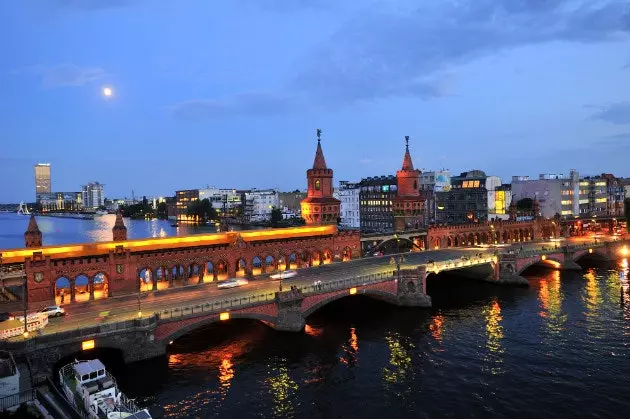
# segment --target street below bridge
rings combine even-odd
[[[41,336],[101,324],[118,322],[131,319],[150,316],[157,312],[164,312],[184,307],[237,299],[255,298],[264,295],[268,296],[279,290],[280,282],[285,291],[294,286],[300,288],[314,285],[318,281],[326,283],[349,278],[379,274],[395,271],[398,267],[391,263],[392,254],[379,257],[372,257],[302,269],[298,270],[296,277],[280,281],[271,279],[269,274],[258,276],[250,280],[248,284],[236,288],[226,289],[219,289],[216,282],[208,283],[161,291],[112,298],[83,303],[65,305],[66,316],[58,318],[51,318],[48,326],[38,332]],[[418,267],[431,261],[436,262],[459,259],[463,256],[473,256],[477,254],[491,255],[498,251],[506,251],[511,246],[491,247],[477,247],[450,248],[401,254],[404,260],[400,265],[401,269]],[[537,242],[519,243],[513,244],[511,249],[536,250],[558,246],[587,243],[584,238]],[[106,318],[100,320],[99,315],[103,312],[110,312]],[[599,238],[603,242],[614,238]],[[22,340],[21,336],[10,340]]]

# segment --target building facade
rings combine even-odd
[[[180,190],[176,191],[175,198],[175,210],[176,220],[179,222],[191,222],[195,221],[194,217],[188,216],[187,213],[188,206],[193,202],[199,200],[199,189],[191,189],[189,190]]]
[[[35,184],[36,200],[40,194],[49,194],[52,192],[51,185],[51,170],[50,163],[39,163],[34,166]]]
[[[38,202],[41,207],[42,212],[49,212],[53,211],[64,212],[75,212],[84,210],[83,201],[83,192],[54,192],[52,193],[38,195]]]
[[[271,213],[274,208],[280,208],[280,203],[278,190],[274,189],[268,189],[262,190],[254,189],[243,193],[245,206],[244,207],[243,213],[246,219],[250,222],[267,221],[271,219]]]
[[[359,184],[360,212],[360,230],[365,233],[382,232],[394,232],[394,218],[392,210],[392,202],[397,192],[397,180],[395,176],[389,175],[390,176],[370,177],[362,179]]]
[[[340,181],[339,187],[334,194],[335,198],[339,199],[341,203],[340,212],[341,221],[340,225],[347,228],[359,229],[361,227],[360,222],[360,188],[359,184],[346,181]]]
[[[439,171],[432,171],[420,173],[420,190],[425,199],[425,225],[429,225],[437,221],[437,206],[436,193],[441,192],[448,192],[451,188],[451,175],[449,170],[441,170]]]
[[[451,188],[449,191],[436,193],[437,206],[437,214],[436,221],[440,223],[457,224],[486,221],[488,218],[488,192],[486,188],[486,183],[488,176],[482,170],[472,170],[451,178]]]
[[[82,186],[82,193],[83,205],[85,209],[91,209],[95,210],[100,207],[105,207],[104,185],[97,182],[89,182],[88,184]]]

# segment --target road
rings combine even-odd
[[[170,310],[180,307],[239,298],[246,298],[278,291],[280,281],[270,279],[269,274],[256,277],[245,286],[229,289],[217,289],[217,282],[153,293],[143,293],[139,303],[137,295],[114,298],[64,306],[68,315],[60,318],[51,318],[48,326],[40,334],[49,334],[102,323],[97,318],[100,312],[109,311],[109,315],[105,322],[115,322],[137,318],[139,310],[146,317],[156,312]],[[298,276],[281,281],[285,290],[294,285],[298,287],[310,286],[316,281],[328,282],[348,278],[392,271],[397,267],[390,265],[391,255],[359,259],[343,263],[337,263],[298,270]],[[401,264],[401,268],[411,268],[426,263],[430,260],[441,261],[460,258],[461,256],[479,253],[493,253],[497,248],[468,247],[436,250],[403,254],[405,261]],[[514,247],[530,250],[576,243],[584,243],[583,239],[564,240],[516,244]]]

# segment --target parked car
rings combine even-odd
[[[293,270],[286,270],[281,272],[274,274],[269,277],[272,279],[286,279],[291,278],[297,275],[297,271]]]
[[[248,280],[247,280],[243,278],[232,278],[227,280],[219,282],[218,287],[220,289],[226,289],[238,287],[248,284]]]
[[[49,318],[52,317],[58,317],[63,316],[66,314],[64,309],[62,307],[58,306],[49,306],[39,311],[42,313],[47,313]]]

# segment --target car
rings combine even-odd
[[[286,270],[281,272],[274,274],[269,277],[272,279],[286,279],[291,278],[297,275],[297,271],[293,270]]]
[[[241,278],[233,278],[226,280],[219,283],[218,286],[219,289],[226,289],[238,287],[248,284],[248,280]]]
[[[39,311],[42,313],[47,313],[49,318],[52,317],[58,317],[63,316],[66,314],[64,309],[62,307],[58,306],[49,306]]]

